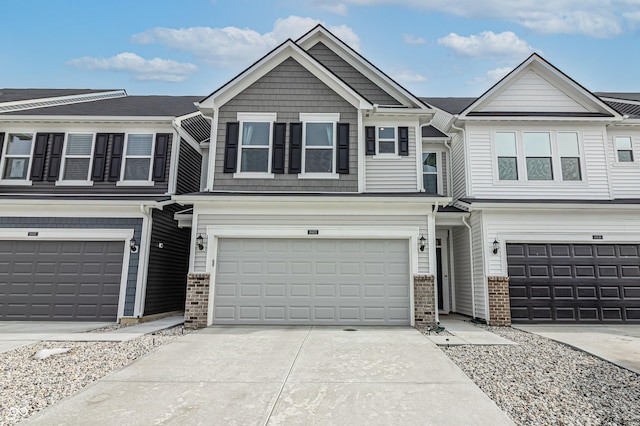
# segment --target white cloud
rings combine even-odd
[[[217,28],[207,27],[194,27],[177,29],[157,27],[132,36],[132,41],[141,44],[161,44],[173,49],[191,52],[199,59],[215,67],[235,69],[257,59],[288,38],[297,39],[318,24],[323,23],[316,19],[292,16],[282,19],[278,19],[274,24],[272,31],[262,34],[252,29],[232,27]],[[359,37],[346,25],[327,27],[336,36],[356,50],[359,50]]]
[[[403,40],[404,43],[418,45],[423,44],[426,42],[425,38],[414,36],[416,35],[406,34],[402,34]]]
[[[135,79],[143,81],[148,80],[175,82],[179,82],[183,81],[191,74],[195,73],[198,69],[196,65],[189,63],[183,63],[172,60],[157,58],[149,59],[145,59],[134,53],[126,52],[107,58],[86,57],[69,60],[66,64],[82,70],[96,70],[115,71],[131,73]]]
[[[509,31],[496,34],[491,31],[484,31],[477,35],[472,35],[467,37],[452,33],[442,38],[438,39],[438,44],[442,45],[451,49],[458,55],[476,58],[516,58],[521,59],[534,51],[534,48],[515,34]]]
[[[345,13],[349,5],[356,6],[368,6],[389,5],[410,7],[427,11],[441,12],[468,18],[480,18],[501,19],[514,22],[524,27],[541,33],[580,34],[597,38],[607,38],[614,37],[624,32],[625,27],[637,24],[635,14],[640,3],[636,0],[557,0],[551,1],[529,0],[485,0],[481,1],[453,0],[351,0],[328,1],[322,2]],[[312,0],[315,4],[320,0]]]
[[[488,71],[485,76],[475,78],[467,82],[467,84],[472,85],[478,85],[489,86],[494,84],[500,80],[514,69],[510,67],[502,67],[494,69]]]
[[[395,72],[391,74],[392,78],[398,82],[403,84],[407,84],[425,82],[427,78],[420,74],[411,71],[407,69],[402,69]]]

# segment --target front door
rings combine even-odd
[[[437,287],[438,310],[441,312],[446,313],[450,312],[449,293],[449,274],[448,251],[448,231],[436,231],[436,251],[437,271],[436,275]]]

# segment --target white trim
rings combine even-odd
[[[143,216],[140,241],[138,241],[139,251],[138,271],[136,285],[136,291],[133,316],[139,318],[144,315],[148,270],[150,251],[152,227],[152,215],[148,206],[140,206],[140,210]]]
[[[177,189],[178,168],[179,164],[178,165],[179,154],[181,147],[181,139],[178,133],[178,130],[174,128],[174,132],[172,133],[171,146],[170,166],[167,193],[170,194],[175,194]],[[197,151],[201,154],[201,149]]]
[[[59,173],[55,185],[58,186],[70,186],[74,185],[81,186],[93,186],[92,175],[92,167],[95,154],[96,136],[95,132],[74,132],[66,132],[64,138]],[[66,163],[69,157],[66,152],[67,151],[69,136],[71,135],[91,135],[92,139],[90,153],[88,157],[86,155],[80,156],[74,155],[69,158],[74,158],[88,159],[89,161],[86,180],[68,180],[64,179]]]
[[[94,182],[91,180],[87,181],[67,180],[58,180],[55,182],[55,186],[93,186]]]
[[[151,180],[147,181],[141,181],[128,180],[126,181],[118,181],[116,182],[116,186],[128,187],[139,186],[150,187],[155,185],[155,182]]]
[[[233,178],[254,178],[258,179],[265,178],[273,178],[273,176],[269,177],[268,175],[272,175],[273,137],[274,122],[277,120],[277,113],[244,113],[238,112],[237,117],[239,122],[238,139],[237,144],[238,148],[236,168],[237,172],[233,174]],[[267,150],[267,170],[263,172],[242,171],[242,158],[244,149]],[[269,125],[267,145],[243,145],[245,127],[245,123],[268,123]]]
[[[429,274],[433,276],[434,280],[433,287],[434,285],[434,310],[436,323],[439,322],[439,314],[437,304],[438,297],[437,280],[437,270],[436,247],[436,227],[435,218],[436,214],[431,210],[426,214],[427,224],[427,232],[428,246]]]
[[[17,228],[0,228],[0,240],[3,240],[66,241],[118,241],[122,240],[124,244],[123,253],[123,259],[119,295],[117,317],[119,319],[124,317],[124,309],[129,269],[130,258],[129,241],[134,235],[134,231],[130,229],[126,230],[122,229],[84,228]],[[37,232],[38,236],[28,236],[28,232]],[[136,276],[140,277],[140,267]]]
[[[107,91],[60,96],[55,96],[43,98],[37,98],[6,102],[0,102],[0,112],[9,112],[54,106],[67,105],[77,103],[81,103],[109,99],[118,98],[127,96],[126,91],[122,90]]]
[[[291,239],[295,238],[302,239],[389,239],[408,240],[408,252],[410,269],[409,273],[410,325],[415,326],[414,297],[414,283],[413,276],[418,273],[418,256],[416,248],[420,234],[419,227],[385,227],[384,229],[376,228],[332,227],[313,227],[318,231],[318,235],[308,235],[308,226],[290,226],[286,227],[278,226],[228,226],[206,225],[206,232],[206,268],[205,273],[210,274],[209,302],[208,309],[207,325],[211,325],[213,320],[213,314],[215,290],[215,276],[217,263],[218,238],[232,238]]]
[[[237,173],[233,173],[233,178],[236,179],[274,179],[275,177],[276,176],[272,173],[264,172],[235,172]]]
[[[299,113],[299,121],[304,122],[340,122],[340,113]]]
[[[21,186],[28,186],[32,185],[31,176],[31,171],[33,160],[33,156],[35,148],[37,132],[35,131],[15,131],[7,130],[5,133],[2,149],[0,152],[0,185],[5,185],[10,186],[14,185]],[[19,155],[13,155],[7,158],[7,153],[10,140],[9,137],[13,134],[32,134],[31,142],[30,153],[27,159],[27,170],[25,179],[5,179],[3,178],[7,161],[8,158],[22,158],[25,156]]]
[[[122,157],[122,161],[119,181],[116,182],[116,186],[153,186],[154,182],[152,181],[154,161],[155,149],[157,133],[136,132],[126,133],[125,142],[123,146]],[[149,165],[148,180],[125,180],[126,167],[127,159],[134,159],[138,158],[143,159],[149,158]],[[130,137],[133,135],[147,135],[151,136],[151,146],[150,155],[127,155],[127,151]]]
[[[205,191],[213,191],[214,185],[214,178],[216,170],[215,166],[218,144],[219,143],[217,137],[219,122],[219,112],[220,114],[218,107],[213,109],[210,137],[210,140],[208,158],[208,166],[206,180]]]
[[[336,173],[301,173],[297,175],[298,179],[339,179],[340,175]]]
[[[305,121],[302,121],[302,138],[301,173],[298,174],[298,178],[324,179],[338,179],[339,177],[336,171],[337,167],[336,161],[337,141],[337,126],[339,119],[339,114],[304,114]],[[331,152],[332,172],[306,172],[306,153],[307,149],[312,150],[328,150],[329,146],[307,146],[306,135],[307,124],[313,123],[326,124],[332,124],[332,141]],[[302,112],[299,118],[303,118]]]
[[[366,190],[365,167],[365,154],[366,150],[365,145],[364,131],[363,120],[363,111],[358,109],[357,122],[357,144],[358,166],[358,192],[363,194]]]

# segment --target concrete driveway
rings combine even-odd
[[[15,349],[22,346],[35,343],[41,340],[46,340],[61,334],[78,333],[82,333],[104,327],[114,323],[96,322],[46,322],[24,321],[0,321],[0,353]]]
[[[103,379],[26,421],[33,425],[79,424],[178,425],[361,425],[513,425],[511,421],[443,352],[416,330],[408,327],[354,327],[355,331],[346,331],[340,327],[211,327],[180,338],[118,372]]]
[[[540,335],[571,346],[592,354],[598,357],[640,374],[640,325],[625,325],[513,325],[514,328]]]

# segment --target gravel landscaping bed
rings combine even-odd
[[[40,342],[0,354],[0,425],[13,425],[54,403],[74,393],[110,373],[120,369],[153,350],[187,333],[181,325],[124,342]],[[69,352],[51,356],[42,360],[36,360],[32,358],[38,350],[69,347]]]
[[[640,375],[616,366],[591,355],[543,337],[510,328],[483,327],[489,331],[518,343],[518,346],[461,346],[442,349],[517,425],[640,425]]]

